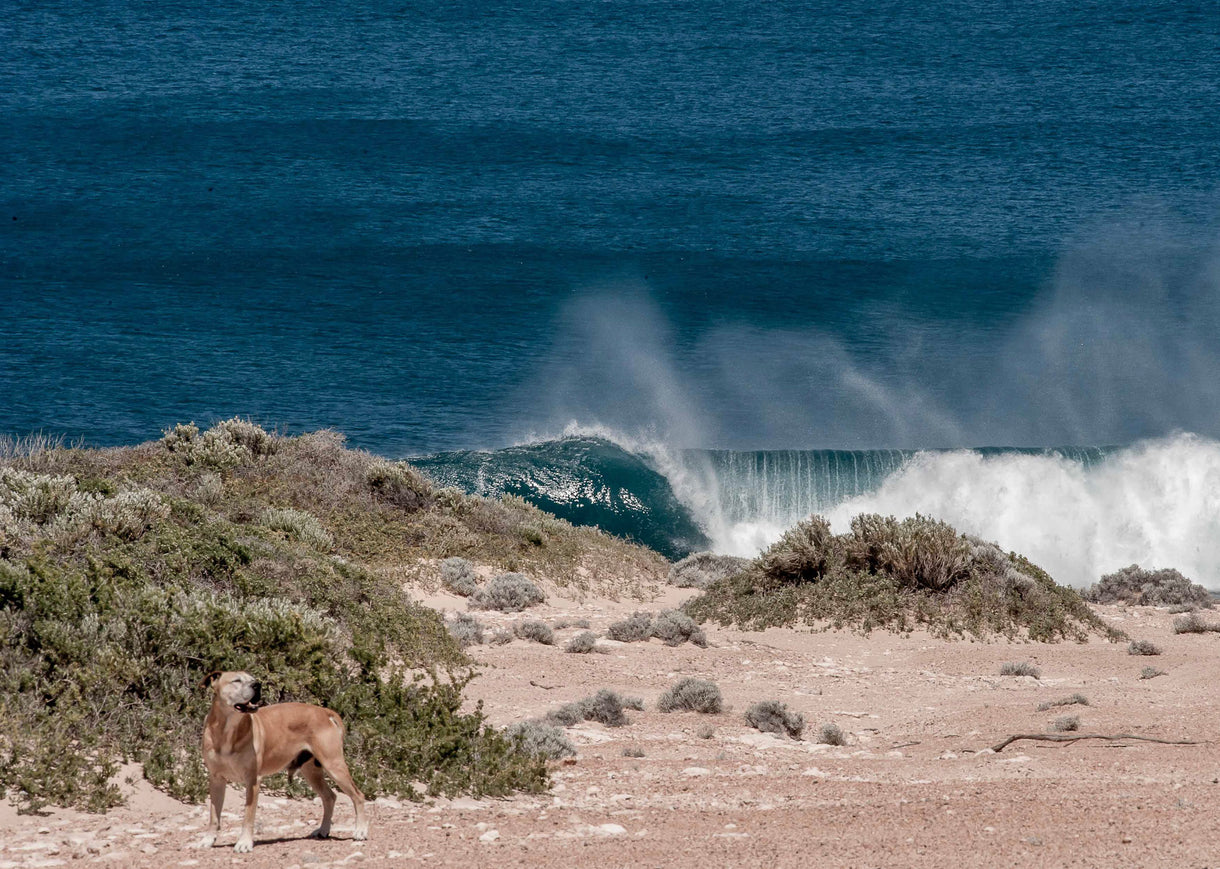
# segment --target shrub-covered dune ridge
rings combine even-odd
[[[686,609],[695,618],[754,629],[801,624],[906,631],[922,626],[938,636],[999,636],[1044,641],[1067,639],[1085,641],[1091,632],[1118,640],[1123,634],[1106,625],[1073,590],[1057,584],[1041,569],[1016,553],[1004,553],[998,546],[957,533],[947,524],[920,515],[906,520],[864,513],[852,519],[850,532],[834,535],[825,519],[816,515],[802,521],[738,573],[712,582],[705,593],[687,604]]]
[[[48,803],[102,810],[120,798],[109,780],[122,760],[140,761],[150,782],[179,798],[202,800],[206,785],[197,739],[210,697],[198,685],[212,669],[247,669],[260,675],[276,700],[318,701],[348,720],[347,758],[365,793],[417,796],[417,783],[433,794],[501,794],[545,786],[544,760],[486,725],[480,711],[461,713],[462,689],[473,671],[436,613],[407,599],[402,582],[439,573],[439,560],[454,555],[584,589],[600,582],[629,595],[663,578],[667,565],[659,556],[590,529],[573,528],[515,499],[490,501],[436,488],[412,467],[345,448],[342,436],[330,431],[281,438],[243,420],[227,420],[203,432],[193,425],[177,425],[160,440],[130,448],[78,449],[43,443],[0,443],[0,786],[32,809]]]

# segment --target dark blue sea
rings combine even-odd
[[[928,512],[1033,556],[1076,585],[1128,563],[1178,567],[1205,584],[1220,586],[1220,7],[1196,2],[685,2],[341,3],[7,2],[0,25],[0,435],[52,432],[100,446],[150,440],[172,423],[244,416],[290,433],[330,426],[377,454],[418,457],[441,481],[489,494],[514,490],[564,515],[643,540],[675,556],[699,547],[751,553],[807,512]]]

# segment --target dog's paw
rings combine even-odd
[[[368,836],[368,830],[367,825],[363,827],[358,827],[354,830],[353,837],[354,840],[359,841],[367,840]]]
[[[208,834],[201,837],[194,847],[198,849],[209,849],[214,847],[217,836],[214,834]]]
[[[235,853],[248,853],[253,851],[253,842],[251,838],[242,837],[238,839],[234,847]]]
[[[326,839],[330,838],[330,827],[320,827],[309,833],[309,838],[316,839]]]

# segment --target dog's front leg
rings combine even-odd
[[[225,797],[226,783],[223,777],[212,775],[209,782],[209,823],[199,847],[206,848],[212,848],[220,830],[221,814]]]
[[[252,776],[247,782],[244,819],[241,833],[235,845],[235,852],[240,853],[252,852],[253,847],[253,839],[255,818],[260,782],[258,776]]]

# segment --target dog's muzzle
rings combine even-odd
[[[251,686],[251,698],[243,703],[235,704],[235,708],[239,711],[245,713],[251,713],[256,711],[261,705],[261,683],[255,681]]]

